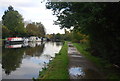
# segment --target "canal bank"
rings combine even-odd
[[[52,60],[48,66],[50,66],[46,69],[44,69],[41,73],[40,71],[40,75],[38,79],[66,79],[64,80],[69,79],[86,79],[90,80],[88,79],[104,80],[108,80],[113,79],[111,80],[116,80],[118,81],[119,79],[119,72],[117,72],[113,66],[109,63],[104,60],[91,55],[90,52],[86,51],[87,50],[85,49],[89,47],[85,44],[79,43],[73,43],[73,45],[72,46],[76,48],[69,48],[73,50],[73,52],[74,53],[75,53],[74,51],[77,50],[78,55],[75,54],[71,54],[72,57],[69,56],[71,55],[67,55],[68,53],[67,54],[69,47],[68,49],[67,42],[65,42],[65,43],[60,51],[54,59],[55,60]],[[70,74],[74,71],[73,75],[74,74],[76,74],[80,75],[79,77],[71,76],[70,78],[69,74]],[[71,63],[72,64],[76,66],[73,68],[68,67],[70,66],[70,61]],[[80,62],[78,63],[77,63],[77,59]],[[74,58],[74,60],[72,59],[69,58]],[[75,60],[76,62],[74,62]],[[85,63],[82,63],[83,62]],[[87,69],[89,70],[86,70]]]
[[[112,79],[114,81],[119,81],[120,79],[120,68],[118,68],[106,60],[98,57],[96,57],[92,55],[91,54],[89,51],[86,50],[90,47],[89,46],[87,43],[73,43],[73,44],[82,55],[86,57],[85,58],[89,60],[96,65],[97,69],[98,67],[100,72],[101,71],[104,75],[104,79],[105,78],[104,80],[107,80],[105,79],[110,80]]]
[[[40,72],[40,75],[38,79],[69,79],[68,68],[67,70],[68,66],[68,63],[69,59],[68,61],[67,48],[68,50],[67,42],[65,42],[61,50],[60,51],[54,59],[55,60],[52,60],[48,66],[48,68],[43,70],[44,71]]]

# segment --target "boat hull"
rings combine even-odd
[[[24,42],[22,41],[7,41],[4,43],[9,44],[20,44]]]

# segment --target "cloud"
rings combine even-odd
[[[44,0],[1,0],[0,3],[0,12],[1,10],[0,14],[0,17],[2,17],[2,14],[3,16],[5,10],[7,10],[7,7],[10,5],[14,7],[14,9],[18,11],[23,17],[25,21],[30,20],[34,22],[42,22],[46,29],[47,33],[64,33],[64,31],[62,30],[60,30],[59,26],[57,26],[53,25],[53,20],[54,20],[58,19],[56,17],[52,15],[52,11],[51,10],[47,10],[45,6],[45,2],[42,3],[40,2]]]

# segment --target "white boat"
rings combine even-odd
[[[28,43],[29,39],[24,37],[24,39],[23,37],[24,43]]]
[[[6,40],[6,42],[10,43],[23,42],[23,38],[21,37],[8,37]]]
[[[36,41],[42,41],[41,38],[37,37],[36,36]]]
[[[45,38],[43,38],[43,41],[47,41],[47,39]]]
[[[29,38],[29,41],[41,41],[41,38],[33,36]]]

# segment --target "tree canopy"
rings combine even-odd
[[[89,3],[71,2],[47,2],[46,7],[48,9],[52,9],[54,16],[55,14],[58,18],[55,22],[55,24],[59,24],[61,28],[69,28],[74,27],[73,31],[74,30],[81,33],[88,35],[92,51],[90,52],[93,54],[109,60],[110,61],[116,64],[120,65],[120,63],[118,60],[120,57],[119,52],[120,54],[120,49],[119,51],[120,45],[120,28],[119,30],[120,23],[119,25],[120,19],[120,2],[114,3],[116,2],[106,3]]]
[[[27,31],[29,36],[34,35],[35,36],[44,37],[46,32],[45,33],[45,29],[44,26],[40,23],[36,22],[36,24],[34,21],[33,23],[29,23],[26,27],[26,31]]]
[[[2,17],[2,25],[3,23],[2,28],[2,32],[3,30],[2,34],[3,34],[2,38],[4,38],[12,36],[23,36],[21,37],[25,36],[29,36],[33,35],[41,37],[41,36],[44,37],[44,36],[46,32],[45,33],[45,28],[43,24],[40,22],[36,22],[35,24],[35,22],[27,24],[27,26],[25,27],[23,19],[21,14],[16,10],[14,10],[14,9],[11,5],[10,7],[9,5],[8,10],[5,11],[3,16]]]
[[[9,6],[7,11],[5,11],[3,16],[2,17],[2,21],[3,25],[7,27],[12,33],[13,31],[13,34],[11,33],[13,36],[14,34],[18,35],[25,32],[25,31],[22,15],[21,17],[21,13],[20,15],[19,12],[15,10],[14,10],[12,6]]]

